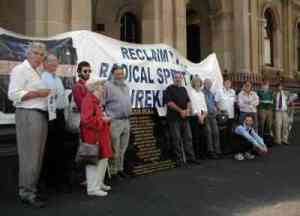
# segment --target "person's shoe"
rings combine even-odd
[[[117,182],[122,180],[123,179],[119,174],[115,174],[111,176],[111,182]]]
[[[248,152],[247,151],[244,155],[244,157],[248,160],[253,160],[255,157],[256,156]]]
[[[198,160],[196,159],[191,159],[187,161],[189,164],[194,164],[198,165],[202,163]]]
[[[36,197],[37,198],[29,199],[21,198],[21,200],[24,204],[29,205],[35,208],[44,208],[45,206],[45,202],[44,202],[38,198]]]
[[[101,188],[103,191],[109,191],[113,188],[111,186],[103,184]]]
[[[239,154],[235,154],[234,157],[235,160],[242,161],[245,159],[242,153],[237,153]]]
[[[287,142],[282,142],[282,145],[284,145],[288,146],[290,144]]]
[[[122,171],[119,171],[118,174],[121,178],[125,179],[129,178],[129,175]]]
[[[106,196],[109,194],[105,191],[101,190],[92,190],[94,191],[89,191],[86,193],[90,196],[99,196],[104,197],[102,196]]]

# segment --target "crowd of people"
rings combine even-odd
[[[17,143],[19,159],[19,196],[22,202],[37,207],[42,207],[46,204],[38,192],[40,178],[46,186],[61,189],[70,184],[70,174],[80,145],[85,144],[92,145],[98,149],[95,163],[86,163],[82,171],[80,182],[86,189],[86,194],[94,196],[106,196],[112,188],[105,180],[107,175],[111,181],[118,181],[129,176],[124,171],[124,157],[129,144],[131,105],[129,88],[126,84],[122,67],[114,66],[111,71],[112,79],[105,81],[94,80],[90,75],[92,71],[89,62],[83,61],[77,65],[78,81],[74,84],[71,95],[67,97],[62,81],[56,73],[59,62],[55,55],[47,52],[45,45],[39,42],[33,42],[27,51],[27,60],[13,68],[10,77],[8,96],[16,108],[16,123]],[[220,159],[228,152],[234,153],[235,160],[253,159],[258,155],[262,155],[268,153],[268,148],[264,141],[264,137],[274,137],[274,142],[278,145],[288,145],[289,128],[288,119],[288,109],[292,100],[288,92],[284,91],[280,82],[275,93],[271,91],[269,82],[265,80],[261,88],[256,92],[252,88],[251,82],[246,82],[238,95],[232,87],[230,79],[224,78],[224,87],[213,93],[212,88],[213,82],[209,78],[202,81],[200,77],[194,75],[191,80],[191,87],[186,87],[182,85],[183,74],[178,72],[174,76],[174,82],[166,88],[164,95],[164,101],[167,107],[167,119],[172,146],[172,151],[176,165],[180,167],[186,164],[199,164],[202,158]],[[74,144],[71,149],[66,147],[64,142],[65,130],[68,119],[66,111],[72,100],[75,104],[71,111],[78,114],[79,142]],[[225,137],[226,142],[219,141],[222,133]],[[228,151],[224,152],[223,142]],[[235,114],[238,107],[239,115]]]

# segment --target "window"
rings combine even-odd
[[[140,43],[141,41],[140,42],[139,28],[137,20],[135,15],[129,12],[126,12],[121,18],[121,26],[120,33],[121,31],[120,38],[123,41],[135,43]]]
[[[264,24],[264,30],[263,34],[264,38],[264,63],[265,65],[274,66],[274,17],[272,12],[271,9],[267,9],[264,14],[265,21]]]

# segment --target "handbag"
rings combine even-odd
[[[75,161],[78,163],[86,165],[88,164],[93,165],[97,164],[97,163],[99,159],[99,148],[98,144],[89,144],[84,142],[80,142]]]
[[[80,132],[80,113],[76,106],[74,99],[74,97],[72,93],[71,92],[70,98],[71,96],[71,100],[69,103],[68,108],[67,106],[65,117],[66,115],[66,127],[67,131],[71,132],[76,134]]]

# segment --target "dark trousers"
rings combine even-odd
[[[184,162],[184,152],[186,157],[187,162],[189,160],[194,160],[195,158],[192,141],[192,135],[190,127],[189,122],[186,118],[185,120],[181,120],[171,121],[168,122],[169,126],[172,143],[173,149],[174,154],[176,162],[180,163]]]
[[[44,160],[42,176],[42,182],[48,187],[58,187],[63,184],[69,184],[68,159],[68,154],[65,142],[65,121],[64,114],[63,110],[57,110],[57,115],[56,119],[48,122],[48,133],[45,151],[45,155]]]
[[[235,134],[233,136],[234,141],[232,147],[233,153],[235,154],[240,153],[244,153],[250,151],[254,150],[253,149],[253,144],[248,141],[247,139],[242,136]]]
[[[216,116],[212,114],[208,114],[205,124],[205,130],[207,137],[207,147],[209,152],[212,153],[221,154],[220,142],[220,138],[219,129],[216,119]]]
[[[196,158],[205,158],[205,157],[207,153],[207,148],[205,132],[205,124],[201,125],[198,120],[198,117],[196,116],[192,116],[190,119],[190,123],[192,134],[193,145]]]

